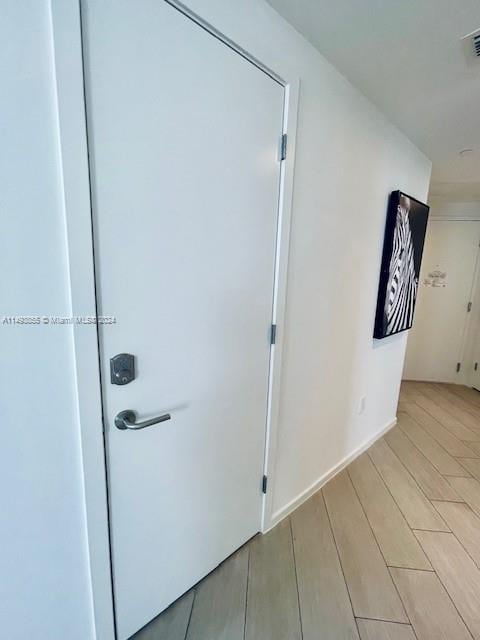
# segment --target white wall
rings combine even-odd
[[[0,324],[0,416],[1,426],[0,465],[1,524],[0,529],[0,636],[6,640],[88,640],[93,636],[78,428],[75,399],[71,327],[30,326],[25,327]],[[0,101],[0,209],[2,237],[0,256],[0,316],[18,314],[35,315],[70,315],[65,232],[60,190],[58,145],[48,4],[35,0],[3,0],[1,9],[0,32],[0,75],[2,79],[2,97]]]
[[[422,200],[426,199],[431,163],[301,37],[261,0],[189,0],[190,7],[286,79],[301,77],[301,87],[292,233],[280,428],[275,479],[269,486],[274,493],[274,508],[278,516],[340,462],[372,438],[394,419],[406,341],[405,335],[374,343],[372,333],[388,192],[399,188]],[[1,630],[11,639],[61,640],[90,640],[91,630],[78,427],[76,422],[70,329],[0,327],[3,346],[2,393],[2,424],[6,437],[1,448],[5,513],[9,514],[7,529],[1,528],[2,552],[8,548],[8,581],[2,603],[9,602],[8,617]],[[46,15],[47,0],[9,1],[3,7],[1,46],[6,50],[3,73],[2,121],[10,123],[0,148],[3,181],[1,204],[8,231],[1,258],[11,274],[1,298],[6,313],[69,314],[64,221],[61,214],[49,27]],[[360,416],[357,412],[361,395],[366,397],[366,411]]]
[[[286,348],[282,386],[281,420],[274,485],[274,510],[279,516],[306,491],[339,463],[394,420],[406,342],[406,334],[374,343],[372,337],[387,201],[390,190],[401,189],[423,201],[427,198],[431,163],[402,135],[310,45],[265,3],[254,0],[233,3],[220,0],[188,0],[188,6],[286,79],[300,76],[301,87],[287,307]],[[357,415],[361,396],[366,396],[366,411]]]

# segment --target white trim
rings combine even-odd
[[[73,316],[96,316],[96,309],[88,157],[84,97],[80,10],[78,0],[50,0],[51,15],[62,178],[64,213],[66,222],[71,308]],[[97,334],[95,327],[73,324],[73,333],[78,414],[81,445],[90,578],[95,637],[102,640],[115,640],[109,540],[107,493]]]
[[[288,265],[293,197],[296,139],[300,84],[300,80],[296,79],[285,86],[285,108],[283,133],[287,133],[287,157],[282,163],[280,180],[278,221],[273,310],[272,322],[277,325],[276,342],[271,349],[270,372],[264,472],[268,479],[268,488],[263,500],[261,531],[266,531],[271,527],[273,504],[273,490],[275,483],[275,473],[276,451],[278,438],[282,375],[282,359],[285,342],[285,317],[288,280]]]
[[[377,433],[366,441],[351,453],[345,457],[336,465],[325,474],[313,482],[310,486],[279,510],[273,513],[268,529],[265,532],[272,528],[297,508],[352,462],[389,431],[398,423],[396,417]]]
[[[89,174],[82,54],[80,0],[50,0],[62,181],[67,240],[72,315],[96,316],[94,264]],[[98,336],[93,328],[73,325],[78,412],[80,431],[92,605],[96,639],[115,640],[115,630],[108,520],[108,504],[99,365]],[[277,326],[277,340],[271,351],[269,401],[266,430],[265,469],[273,488],[275,471],[275,458],[280,402],[282,353],[284,348],[284,332],[289,244],[292,208],[299,87],[299,79],[286,83],[276,74],[175,0],[169,2],[285,87],[284,133],[288,134],[287,158],[281,165],[277,246],[274,292],[273,321]],[[272,525],[272,490],[264,498],[260,515],[262,531]]]
[[[402,381],[409,382],[416,382],[437,383],[445,383],[445,381],[443,380],[439,380],[428,377],[422,378],[421,379],[417,378],[404,377],[403,376]],[[451,384],[455,384],[450,382],[449,382]]]
[[[256,66],[275,81],[281,85],[286,87],[287,83],[273,70],[265,65],[234,41],[221,32],[212,24],[203,19],[201,16],[193,11],[179,0],[163,0],[168,4],[182,13],[188,18],[204,29],[213,36],[218,39],[230,48],[243,57],[252,64]]]

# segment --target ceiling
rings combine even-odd
[[[432,187],[437,191],[464,199],[480,199],[480,58],[475,59],[467,43],[462,38],[480,28],[480,0],[267,0],[270,4],[322,53],[338,69],[373,102],[433,161]],[[474,149],[469,154],[458,155],[463,149]]]

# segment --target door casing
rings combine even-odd
[[[91,203],[83,71],[81,0],[50,0],[50,8],[61,183],[63,200],[72,316],[96,316],[96,307]],[[107,485],[99,361],[98,335],[95,327],[80,326],[73,323],[72,328],[72,344],[76,382],[76,408],[79,424],[87,541],[94,635],[103,640],[114,640],[116,636],[112,586],[112,569],[110,553]],[[242,48],[176,1],[164,0],[226,44],[285,87],[284,120],[284,133],[288,135],[288,153],[281,165],[279,207],[272,321],[277,327],[276,340],[270,351],[270,370],[264,470],[269,482],[269,489],[263,498],[261,529],[264,533],[275,524],[273,516],[273,492],[280,403],[282,357],[284,349],[284,337],[288,260],[294,176],[297,119],[300,78],[285,79],[250,55]]]

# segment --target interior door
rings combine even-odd
[[[457,364],[461,362],[469,305],[479,246],[480,230],[480,222],[429,220],[419,283],[419,290],[413,328],[409,334],[404,375],[406,379],[452,382],[458,382]]]
[[[480,327],[477,327],[477,331],[474,333],[474,337],[472,347],[472,352],[470,360],[472,361],[472,368],[470,373],[469,382],[470,385],[477,390],[480,391]]]
[[[283,120],[284,87],[176,9],[160,0],[88,0],[82,3],[87,116],[91,169],[98,314],[115,316],[116,323],[99,327],[109,490],[115,605],[119,639],[128,638],[259,530],[267,403],[280,167],[278,149]],[[128,357],[109,363],[116,354],[134,355],[134,380]],[[139,430],[136,423],[160,417],[164,419]]]
[[[474,292],[472,296],[473,303],[472,314],[468,331],[468,338],[466,342],[466,355],[465,360],[466,372],[466,378],[465,383],[480,391],[480,284],[478,271],[480,266],[478,264],[474,287]]]

